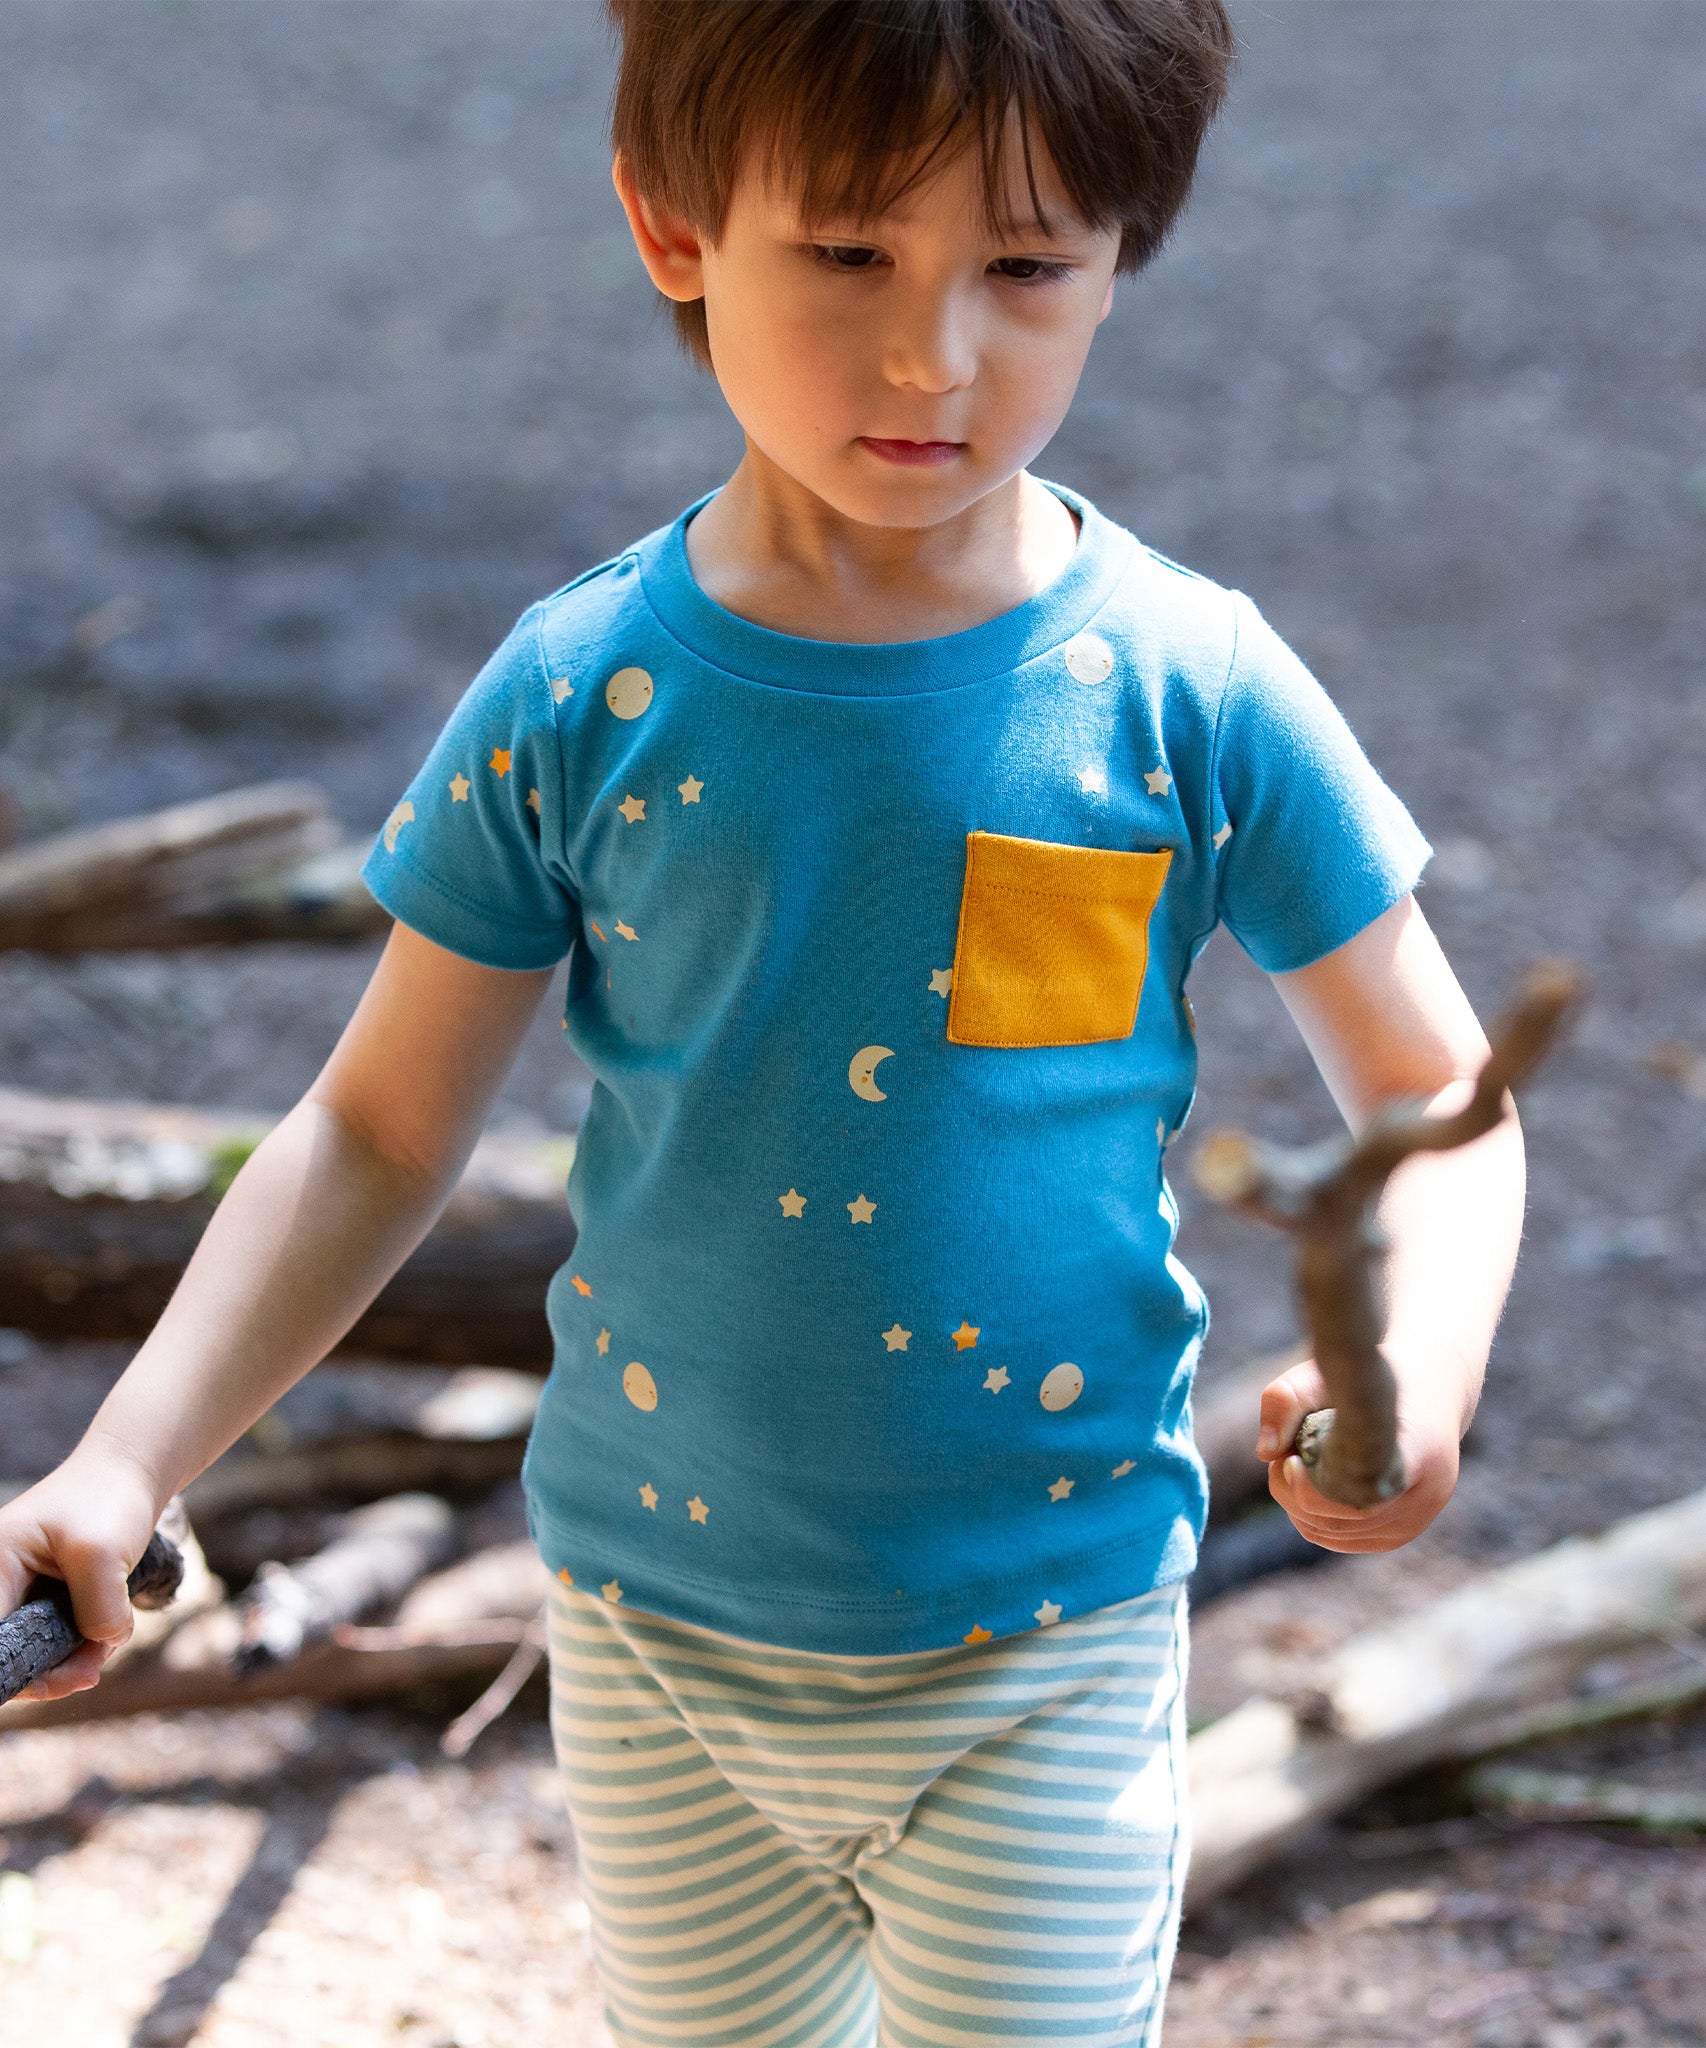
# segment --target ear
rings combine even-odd
[[[1105,320],[1113,308],[1117,275],[1110,277],[1103,303],[1097,316],[1098,325]]]
[[[624,153],[617,152],[612,167],[613,184],[624,209],[639,255],[654,285],[665,297],[685,303],[704,296],[701,237],[684,221],[653,204],[639,191]]]

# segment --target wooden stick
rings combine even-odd
[[[53,1098],[0,1088],[0,1323],[52,1338],[140,1338],[153,1328],[224,1187],[270,1126],[271,1118],[163,1105]],[[437,1225],[345,1340],[351,1352],[428,1362],[548,1367],[552,1348],[543,1305],[546,1285],[575,1240],[563,1188],[575,1149],[572,1137],[483,1136]]]
[[[484,1731],[506,1712],[544,1657],[547,1645],[546,1609],[541,1609],[504,1667],[476,1702],[447,1727],[440,1739],[440,1752],[450,1759],[461,1759]]]
[[[546,1595],[550,1577],[530,1543],[497,1545],[421,1580],[405,1598],[393,1622],[384,1626],[343,1625],[290,1661],[239,1676],[231,1666],[242,1635],[237,1606],[225,1603],[190,1614],[177,1628],[110,1662],[99,1685],[57,1701],[17,1701],[0,1708],[0,1735],[11,1729],[68,1725],[140,1712],[167,1712],[285,1698],[344,1699],[371,1697],[427,1681],[497,1673],[524,1639]]]
[[[1449,1116],[1426,1116],[1415,1103],[1393,1104],[1372,1118],[1362,1133],[1300,1151],[1269,1146],[1238,1131],[1213,1134],[1196,1154],[1196,1177],[1206,1193],[1290,1232],[1297,1240],[1296,1285],[1313,1353],[1330,1395],[1330,1407],[1306,1417],[1293,1446],[1322,1494],[1342,1504],[1367,1508],[1402,1491],[1407,1481],[1398,1444],[1396,1382],[1380,1348],[1385,1329],[1382,1283],[1386,1244],[1375,1218],[1376,1205],[1391,1173],[1412,1154],[1454,1149],[1492,1131],[1505,1116],[1508,1093],[1537,1066],[1582,990],[1581,974],[1564,963],[1545,963],[1530,971],[1516,1005],[1492,1034],[1490,1055],[1465,1106]]]
[[[34,1596],[0,1622],[0,1706],[70,1657],[85,1641],[75,1623],[69,1589],[62,1580],[39,1578]],[[156,1529],[126,1582],[131,1604],[145,1611],[165,1609],[172,1602],[185,1576],[184,1554],[163,1527]]]

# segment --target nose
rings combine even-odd
[[[909,296],[905,304],[896,307],[885,351],[885,373],[890,384],[936,397],[967,388],[976,375],[977,357],[972,315],[953,291],[941,290]]]

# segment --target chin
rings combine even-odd
[[[1002,480],[972,474],[958,463],[940,469],[903,471],[874,478],[863,463],[859,475],[841,474],[810,485],[840,515],[870,526],[915,529],[939,524],[962,512]]]

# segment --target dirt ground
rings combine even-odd
[[[1526,1252],[1456,1503],[1411,1552],[1267,1582],[1208,1609],[1197,1632],[1193,1711],[1214,1713],[1350,1632],[1484,1566],[1696,1488],[1706,1400],[1706,698],[1699,659],[1706,608],[1706,18],[1695,0],[1267,0],[1237,7],[1246,59],[1187,222],[1155,270],[1126,288],[1044,472],[1080,487],[1161,550],[1251,592],[1324,678],[1438,847],[1425,905],[1476,1001],[1493,1007],[1527,958],[1563,951],[1592,970],[1592,1010],[1526,1102],[1534,1192]],[[28,835],[278,773],[317,777],[353,830],[379,822],[467,677],[523,606],[718,481],[736,445],[713,388],[675,359],[608,195],[598,130],[609,76],[591,0],[9,0],[0,26],[0,793]],[[436,1755],[445,1697],[351,1712],[273,1708],[10,1738],[0,1749],[0,1993],[9,2035],[136,2048],[483,2048],[601,2041],[568,1835],[534,1698],[456,1767]],[[1169,2020],[1173,2048],[1316,2042],[1586,2048],[1706,2043],[1706,1852],[1691,1841],[1488,1822],[1434,1781],[1371,1804],[1189,1923]],[[372,953],[262,949],[182,958],[0,959],[0,1084],[284,1108],[314,1072],[360,989]],[[1266,984],[1218,942],[1193,982],[1205,1057],[1197,1122],[1312,1136],[1332,1115]],[[1290,1336],[1282,1250],[1182,1190],[1185,1253],[1216,1303],[1210,1371]],[[0,1473],[53,1456],[117,1361],[0,1339]],[[585,1099],[546,1009],[499,1112],[510,1123],[573,1128]],[[1698,1719],[1578,1747],[1626,1775],[1698,1781],[1706,1731]]]

